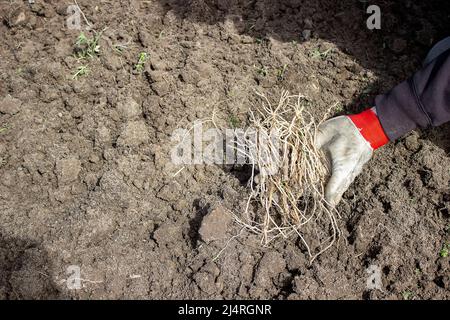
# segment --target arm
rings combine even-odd
[[[382,95],[377,96],[375,102],[378,116],[384,130],[391,141],[396,139],[418,127],[423,128],[430,126],[438,126],[446,122],[450,121],[450,48],[407,80],[397,86],[387,93]]]
[[[317,136],[316,143],[317,147],[322,149],[331,157],[332,174],[325,190],[325,196],[328,202],[334,206],[339,202],[343,194],[361,171],[363,167],[371,158],[374,150],[418,127],[437,126],[450,120],[450,49],[448,49],[415,74],[411,78],[400,84],[387,93],[376,97],[376,107],[365,111],[360,114],[333,118],[320,125]]]

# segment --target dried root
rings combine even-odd
[[[279,238],[287,238],[296,234],[303,244],[312,262],[319,255],[331,247],[338,238],[340,233],[337,222],[338,212],[329,206],[324,197],[324,187],[328,174],[328,167],[325,157],[315,146],[317,124],[314,118],[304,107],[309,103],[303,96],[290,96],[288,92],[283,92],[277,105],[272,105],[266,97],[260,95],[263,102],[262,106],[255,111],[250,113],[250,121],[253,131],[257,133],[253,139],[246,137],[237,143],[237,151],[246,156],[253,167],[249,185],[251,192],[243,218],[236,216],[237,221],[249,230],[262,236],[262,243],[266,245]]]

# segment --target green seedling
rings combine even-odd
[[[234,115],[230,115],[229,120],[230,126],[233,128],[238,128],[240,125],[240,120],[236,117]]]
[[[2,133],[8,130],[8,128],[6,127],[1,127],[0,129],[0,133]]]
[[[148,58],[148,54],[145,52],[141,52],[139,55],[138,61],[136,65],[135,66],[135,70],[139,71],[137,72],[142,72],[144,70],[144,66]]]
[[[445,258],[449,256],[450,246],[449,244],[444,244],[442,248],[439,253],[440,257]]]
[[[335,107],[335,111],[339,113],[343,112],[344,110],[344,105],[340,103],[337,103]]]
[[[402,292],[402,296],[404,300],[410,300],[414,297],[414,293],[413,292],[409,290],[406,290]]]
[[[313,58],[319,58],[323,60],[326,60],[329,56],[329,54],[334,50],[331,48],[324,51],[321,51],[320,48],[317,48],[313,50],[310,55]]]
[[[280,68],[278,69],[277,73],[277,77],[279,81],[283,80],[286,72],[287,70],[288,65],[286,64],[284,65]]]
[[[264,77],[266,77],[268,73],[268,68],[264,66],[257,68],[257,73]]]
[[[89,71],[88,67],[85,65],[83,65],[78,67],[76,72],[73,74],[72,79],[78,79],[78,77],[87,75]]]
[[[76,43],[75,44],[75,49],[77,58],[81,59],[85,59],[92,58],[99,55],[100,53],[100,47],[99,42],[102,32],[96,33],[95,33],[94,37],[90,38],[87,37],[84,33],[85,32],[81,32],[77,39]]]

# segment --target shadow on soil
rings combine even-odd
[[[60,293],[51,278],[50,262],[46,250],[40,245],[33,240],[16,238],[5,237],[0,230],[0,300],[11,299],[55,299],[60,298]]]
[[[208,24],[215,24],[231,21],[238,32],[252,37],[257,41],[263,41],[270,37],[286,42],[304,42],[304,30],[310,30],[312,37],[328,41],[334,44],[345,53],[353,57],[362,67],[372,70],[379,80],[371,85],[360,95],[344,108],[343,113],[353,113],[361,111],[373,103],[375,95],[381,93],[413,73],[414,69],[405,72],[399,57],[403,56],[403,61],[419,56],[424,58],[433,44],[448,35],[450,2],[446,0],[433,0],[424,2],[383,0],[366,1],[348,0],[341,1],[327,0],[310,1],[300,0],[282,0],[278,1],[266,0],[157,0],[166,13],[170,11],[181,19]],[[426,132],[425,137],[446,151],[450,153],[450,143],[448,137],[449,125]],[[381,10],[381,30],[368,30],[366,23],[371,14],[366,11],[369,5],[378,5]],[[371,58],[370,52],[374,50],[383,50],[383,64]],[[419,59],[415,68],[421,68]]]

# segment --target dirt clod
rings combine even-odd
[[[255,281],[256,285],[265,288],[267,288],[271,286],[273,280],[278,277],[279,274],[282,273],[286,266],[286,262],[281,254],[277,252],[270,251],[270,252],[265,253],[259,264],[257,269],[255,273]]]
[[[227,229],[229,224],[232,220],[230,213],[225,209],[220,206],[214,209],[203,218],[199,231],[202,241],[209,242],[226,238],[227,234]]]
[[[19,99],[14,98],[10,96],[7,96],[0,100],[0,113],[11,115],[13,115],[19,112],[21,107],[22,103]]]
[[[81,164],[80,160],[75,157],[69,157],[69,158],[57,160],[56,165],[56,169],[58,180],[59,185],[63,185],[72,182],[76,181],[81,170]]]
[[[127,119],[134,119],[140,116],[142,112],[140,105],[133,99],[134,98],[128,97],[119,102],[117,106],[117,109],[122,118]]]
[[[153,237],[156,241],[158,245],[161,245],[174,244],[182,239],[182,235],[180,227],[169,222],[163,224],[157,228],[153,235]]]
[[[119,137],[116,143],[120,146],[129,146],[131,147],[140,145],[140,144],[148,142],[149,140],[148,130],[144,121],[134,121],[126,124],[126,125]]]

